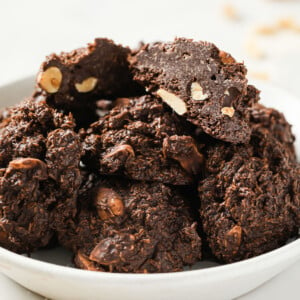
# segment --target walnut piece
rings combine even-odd
[[[94,263],[95,262],[90,261],[89,258],[80,251],[75,255],[74,261],[75,259],[76,265],[77,265],[81,268],[86,270],[93,271],[104,271],[97,266],[97,268]]]
[[[237,225],[234,226],[234,227],[229,230],[226,234],[226,239],[225,237],[224,243],[226,247],[231,247],[234,245],[236,246],[232,248],[233,253],[236,253],[238,250],[242,240],[242,230],[241,226]]]
[[[100,187],[97,192],[95,199],[95,203],[99,217],[103,220],[106,220],[113,217],[118,216],[122,216],[124,213],[124,205],[122,200],[120,196],[113,190],[109,188],[104,187]]]
[[[232,118],[235,112],[235,109],[232,107],[223,107],[221,110],[222,114],[225,115],[230,116],[228,117]]]
[[[56,93],[59,89],[63,78],[62,73],[59,68],[55,67],[50,67],[44,71],[39,73],[37,80],[38,83],[40,87],[44,90],[49,93]]]
[[[122,155],[126,157],[131,156],[135,157],[135,153],[132,147],[133,146],[131,146],[127,144],[122,144],[124,145],[119,145],[115,147],[114,147],[113,151],[104,156],[104,159],[106,159],[108,158]]]
[[[47,168],[46,164],[42,161],[38,159],[34,158],[17,158],[9,163],[9,168],[12,169],[27,169],[38,168],[45,171],[46,173]]]
[[[95,88],[98,81],[98,79],[94,77],[90,77],[88,78],[87,78],[80,83],[75,83],[75,87],[78,92],[82,93],[86,93],[91,91]]]
[[[118,263],[127,256],[131,257],[131,256],[135,251],[135,244],[136,240],[134,235],[126,233],[124,234],[117,234],[113,237],[109,237],[101,240],[94,248],[89,255],[89,259],[96,262],[107,266]]]
[[[191,85],[191,96],[193,100],[198,100],[202,101],[207,99],[208,97],[208,95],[207,94],[203,94],[203,90],[199,83],[197,82],[193,82]]]
[[[162,100],[172,108],[178,115],[182,115],[186,113],[187,111],[186,105],[184,101],[180,98],[174,94],[167,91],[163,89],[159,89],[157,92],[157,95],[162,98]]]

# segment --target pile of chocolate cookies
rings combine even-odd
[[[178,38],[172,42],[141,45],[139,49],[131,50],[106,39],[97,39],[86,47],[58,55],[51,54],[42,65],[38,75],[36,88],[32,96],[18,105],[2,110],[0,121],[0,245],[18,253],[30,253],[38,249],[59,244],[74,252],[74,264],[79,268],[97,271],[146,273],[179,271],[194,264],[209,255],[223,263],[238,261],[261,254],[281,246],[290,238],[297,236],[300,225],[300,167],[296,160],[293,135],[290,126],[280,112],[258,104],[259,93],[254,86],[248,85],[245,66],[210,43]]]

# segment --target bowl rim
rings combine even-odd
[[[237,262],[221,265],[211,267],[192,270],[186,270],[178,272],[160,273],[115,273],[91,271],[51,263],[28,257],[15,253],[0,246],[0,269],[9,276],[8,267],[5,262],[9,263],[9,267],[16,265],[20,268],[27,269],[41,273],[54,275],[67,276],[70,278],[82,278],[94,281],[95,280],[109,281],[118,279],[132,282],[132,280],[145,283],[149,282],[153,283],[153,280],[160,281],[164,281],[172,279],[192,279],[198,277],[204,277],[206,282],[214,281],[218,278],[223,278],[225,273],[229,277],[234,277],[241,276],[250,271],[250,266],[254,266],[257,270],[267,268],[274,264],[274,260],[279,263],[288,259],[296,257],[300,260],[300,237],[289,243],[278,248],[263,254]],[[254,84],[275,91],[280,95],[284,95],[299,106],[300,104],[298,97],[273,84],[267,83],[260,83],[254,82]],[[0,84],[0,95],[2,90],[8,90],[17,84],[26,85],[33,82],[35,75],[31,75],[17,79],[8,83]]]
[[[200,275],[208,282],[210,278],[216,280],[217,277],[222,277],[222,274],[231,274],[234,276],[241,276],[249,270],[248,266],[255,266],[256,270],[268,268],[269,266],[274,264],[274,260],[278,263],[287,259],[288,258],[298,257],[300,260],[300,239],[298,238],[290,243],[263,254],[237,262],[221,265],[193,270],[187,270],[178,272],[160,273],[115,273],[91,271],[56,264],[42,261],[15,253],[0,246],[0,267],[3,266],[3,261],[8,262],[10,266],[14,265],[18,265],[18,267],[35,271],[51,274],[56,274],[65,275],[71,277],[78,277],[93,280],[114,279],[146,281],[152,281],[155,279],[159,281],[164,280],[169,280],[170,278],[179,279],[185,279],[197,277]]]

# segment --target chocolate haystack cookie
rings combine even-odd
[[[75,258],[75,263],[78,267],[89,270],[144,273],[180,271],[184,267],[196,263],[201,257],[201,240],[196,231],[196,223],[192,218],[188,203],[176,189],[168,187],[160,183],[130,182],[123,179],[110,179],[92,182],[91,178],[82,189],[82,193],[78,199],[81,206],[77,221],[67,234],[63,232],[61,236],[61,242],[76,253]]]
[[[218,139],[236,144],[248,142],[250,138],[250,130],[248,119],[247,108],[259,99],[253,91],[254,87],[251,87],[254,97],[247,96],[247,89],[246,68],[242,63],[238,63],[228,54],[220,50],[213,44],[206,42],[196,42],[187,39],[179,38],[171,43],[156,43],[144,46],[134,55],[130,58],[135,80],[145,87],[147,91],[158,96],[172,108],[177,114],[185,116],[192,123],[202,128],[204,132]]]
[[[130,53],[130,49],[114,44],[111,40],[99,38],[85,48],[80,48],[67,53],[63,52],[59,55],[53,54],[47,57],[46,61],[42,65],[37,80],[39,86],[47,95],[47,103],[56,108],[63,109],[68,112],[69,111],[75,114],[79,121],[87,123],[87,114],[90,114],[90,122],[95,108],[95,101],[105,98],[111,98],[141,95],[144,91],[137,83],[132,80],[132,76],[129,70],[127,58]]]
[[[276,110],[272,108],[268,108],[260,104],[255,104],[250,110],[250,120],[251,124],[255,131],[259,131],[266,136],[270,134],[275,137],[278,141],[282,143],[288,153],[289,153],[290,159],[296,161],[296,157],[295,153],[294,144],[295,138],[291,130],[291,126],[286,120],[283,114]]]
[[[277,248],[284,244],[290,237],[296,235],[300,222],[300,200],[299,196],[300,188],[300,178],[299,167],[295,166],[294,157],[290,155],[289,147],[281,142],[269,133],[265,123],[256,123],[253,127],[252,137],[249,145],[236,146],[220,142],[216,142],[209,145],[206,154],[206,167],[207,177],[199,183],[199,193],[201,204],[200,212],[204,230],[210,247],[214,255],[220,260],[227,263],[237,261],[258,255]],[[286,127],[286,134],[290,134],[289,127]],[[263,114],[266,108],[261,108]]]
[[[91,125],[87,132],[87,136],[84,143],[85,156],[82,161],[91,169],[95,169],[101,174],[113,174],[123,175],[129,178],[137,180],[159,181],[165,183],[177,185],[184,185],[192,183],[195,176],[201,172],[203,158],[194,140],[190,135],[191,129],[191,125],[177,115],[158,99],[149,95],[129,100],[128,104],[117,106],[108,114],[97,122]]]
[[[3,119],[0,125],[0,214],[0,245],[16,252],[30,252],[35,249],[46,246],[50,240],[56,227],[65,226],[66,218],[73,217],[76,212],[76,202],[77,192],[81,182],[81,177],[79,169],[79,165],[82,149],[79,137],[73,130],[75,124],[71,117],[62,115],[51,108],[43,100],[29,99],[23,103],[9,110],[9,116]]]
[[[137,51],[114,44],[111,40],[99,38],[87,46],[68,53],[51,54],[42,65],[37,78],[37,85],[32,97],[18,105],[0,110],[0,246],[19,253],[28,253],[44,247],[61,246],[73,251],[75,267],[87,270],[126,273],[151,273],[180,271],[196,263],[208,254],[226,263],[242,260],[275,249],[286,243],[288,239],[297,237],[300,224],[300,166],[296,159],[293,136],[290,125],[279,111],[259,105],[259,90],[247,83],[245,66],[211,43],[179,38],[170,43],[157,42],[151,45],[141,45]]]

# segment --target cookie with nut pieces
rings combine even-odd
[[[199,147],[191,135],[193,125],[182,119],[177,115],[166,105],[159,99],[151,95],[147,95],[138,98],[128,99],[129,102],[125,105],[117,106],[111,110],[108,114],[91,125],[87,131],[85,140],[83,145],[85,152],[83,159],[84,164],[89,168],[100,174],[111,175],[122,175],[130,179],[139,180],[157,181],[175,185],[184,185],[191,184],[201,173],[203,158]]]
[[[47,246],[51,240],[56,229],[61,229],[67,224],[67,219],[73,217],[76,213],[76,203],[77,193],[81,183],[81,175],[79,169],[79,164],[82,153],[82,145],[78,134],[74,132],[75,123],[72,117],[59,113],[45,103],[45,99],[34,99],[30,98],[21,104],[9,109],[8,114],[2,121],[0,125],[0,208],[0,245],[13,251],[21,253],[29,253],[36,249]]]
[[[251,113],[252,127],[253,131],[249,145],[235,145],[217,141],[211,141],[203,151],[206,158],[206,178],[199,182],[199,194],[201,206],[200,213],[204,231],[213,254],[222,262],[228,263],[245,259],[276,249],[286,243],[289,238],[297,235],[300,222],[300,166],[296,164],[293,146],[290,143],[292,136],[289,125],[279,113],[274,110],[261,106],[257,106]]]
[[[212,253],[219,261],[227,263],[242,260],[279,247],[289,239],[297,236],[300,223],[300,166],[296,161],[293,136],[290,125],[279,111],[258,104],[259,92],[254,86],[248,85],[245,66],[210,43],[179,38],[170,43],[141,44],[137,50],[131,50],[106,39],[97,39],[86,47],[58,55],[52,53],[42,65],[37,78],[37,86],[32,97],[19,105],[0,110],[0,246],[19,253],[28,253],[55,243],[72,250],[76,267],[88,270],[109,272],[150,273],[179,271],[198,262],[210,247]]]
[[[59,54],[51,54],[42,65],[39,73],[37,77],[37,83],[39,87],[47,96],[47,103],[56,108],[63,109],[66,111],[76,112],[78,117],[83,119],[87,116],[81,116],[81,114],[87,114],[92,112],[92,108],[86,111],[95,101],[105,98],[113,99],[117,97],[135,96],[140,94],[144,91],[137,83],[132,80],[132,76],[130,72],[127,57],[130,53],[129,48],[114,44],[113,41],[102,38],[97,38],[85,48],[81,48],[68,52],[63,52]]]
[[[247,91],[246,69],[243,63],[238,63],[228,54],[220,50],[213,44],[206,42],[196,42],[192,40],[177,37],[174,42],[167,43],[159,42],[149,45],[145,45],[134,55],[129,58],[135,79],[145,87],[147,91],[158,96],[166,103],[179,115],[185,116],[192,123],[200,127],[208,134],[218,139],[236,144],[248,142],[250,138],[250,129],[246,109],[258,98],[250,99],[246,97]]]
[[[201,240],[196,229],[197,225],[193,217],[188,203],[189,199],[185,199],[181,192],[175,188],[168,187],[161,183],[152,183],[127,181],[123,178],[97,179],[93,174],[87,174],[88,178],[83,186],[79,197],[80,209],[78,216],[67,232],[62,232],[60,236],[60,242],[75,252],[75,265],[83,269],[98,271],[141,273],[168,272],[179,271],[185,266],[190,266],[201,259]]]

